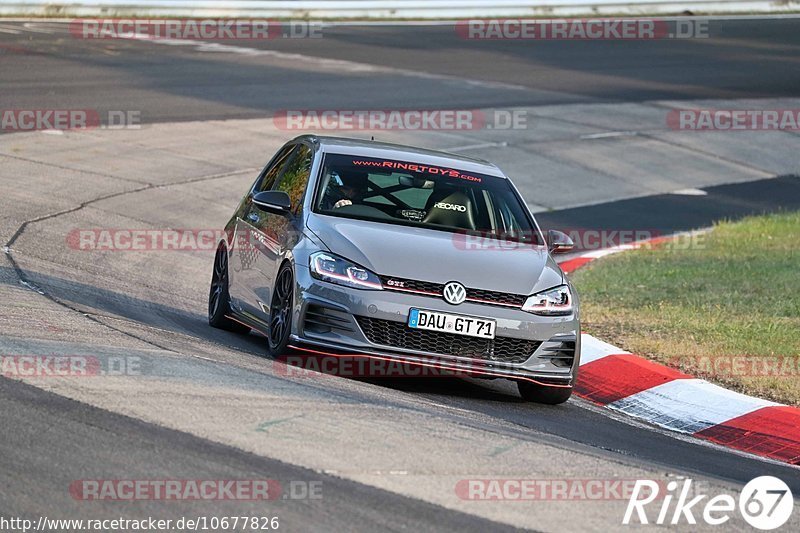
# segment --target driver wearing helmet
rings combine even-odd
[[[367,173],[359,170],[351,170],[349,169],[345,171],[333,170],[324,195],[323,203],[326,210],[337,209],[345,206],[352,205],[361,201],[366,191]]]

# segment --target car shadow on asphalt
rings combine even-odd
[[[452,377],[412,377],[398,378],[357,378],[363,381],[402,392],[417,394],[424,394],[428,396],[440,396],[450,398],[459,398],[482,401],[511,403],[526,403],[515,392],[513,384],[509,383],[508,391],[495,386],[495,382],[506,381],[501,379],[493,380],[488,380]]]
[[[264,353],[264,338],[259,334],[240,335],[213,328],[208,325],[205,309],[197,313],[123,293],[56,276],[25,270],[26,281],[42,291],[46,297],[71,310],[96,316],[103,323],[102,317],[107,316],[129,320],[136,323],[221,344],[249,352]],[[20,288],[24,287],[13,268],[0,266],[0,283]],[[36,331],[32,330],[31,334],[35,337]]]
[[[26,270],[26,279],[36,287],[42,290],[47,297],[74,311],[94,315],[102,322],[104,316],[119,318],[143,325],[224,345],[229,348],[267,357],[264,336],[256,332],[245,335],[228,332],[210,327],[204,313],[194,312],[74,280]],[[417,375],[396,377],[377,377],[368,374],[352,375],[340,371],[324,372],[324,365],[309,365],[308,368],[335,376],[355,380],[406,393],[462,400],[525,404],[517,394],[513,382],[497,385],[508,380],[490,380],[436,375],[421,377]],[[0,267],[0,283],[19,287],[23,286],[13,268]],[[37,332],[32,330],[31,334],[34,338]]]

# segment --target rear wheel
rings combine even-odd
[[[209,294],[208,313],[208,321],[210,326],[238,333],[248,333],[251,329],[227,317],[231,312],[230,305],[227,252],[225,246],[221,245],[217,250],[215,257],[211,283]]]
[[[286,353],[291,329],[294,285],[294,276],[290,264],[286,263],[280,268],[273,291],[269,317],[269,326],[267,348],[270,356],[277,357]]]
[[[552,405],[556,405],[566,402],[571,396],[573,389],[572,387],[556,387],[540,385],[526,381],[518,381],[517,384],[519,392],[523,399],[527,401]]]

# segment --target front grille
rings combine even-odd
[[[407,328],[406,323],[356,316],[357,321],[369,341],[379,345],[416,351],[472,358],[487,361],[517,364],[525,362],[541,343],[540,341],[500,337],[493,339],[483,339],[442,332],[438,332]]]
[[[442,295],[444,284],[399,278],[387,277],[381,277],[382,285],[383,283],[385,289],[392,290],[400,290],[404,289],[408,290],[434,293],[438,295]]]
[[[477,289],[471,289],[467,288],[467,299],[482,303],[522,307],[528,296]]]
[[[510,307],[521,307],[527,299],[527,295],[522,295],[471,288],[466,288],[467,293],[466,300],[467,301],[489,305],[496,305]],[[385,276],[381,276],[381,281],[385,290],[409,291],[430,293],[430,295],[439,297],[443,294],[444,284],[415,280]]]

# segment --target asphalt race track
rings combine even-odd
[[[141,110],[146,123],[270,116],[276,109],[386,109],[503,107],[600,101],[631,102],[701,98],[742,98],[795,97],[797,84],[796,47],[800,44],[795,19],[733,20],[711,22],[708,39],[634,41],[523,41],[463,40],[451,26],[323,26],[321,38],[279,39],[214,43],[275,54],[270,56],[210,49],[201,53],[191,46],[144,46],[135,40],[76,40],[62,23],[59,33],[44,33],[55,26],[43,21],[18,34],[1,32],[4,88],[0,101],[4,107],[86,107],[100,110],[125,108]],[[290,54],[320,59],[312,76],[295,67],[304,60]],[[257,59],[267,57],[284,60],[280,66],[267,66]],[[352,64],[375,65],[375,72],[359,72]],[[19,28],[19,23],[2,23],[7,32]],[[402,71],[417,73],[406,77]]]
[[[755,476],[775,475],[800,496],[800,470],[677,436],[608,413],[576,398],[557,408],[523,403],[507,381],[408,378],[387,380],[297,376],[264,355],[263,336],[239,336],[208,327],[205,313],[213,250],[108,252],[79,250],[69,236],[79,228],[220,228],[264,163],[285,140],[303,132],[282,130],[272,116],[290,109],[472,109],[521,112],[528,126],[514,130],[479,128],[472,131],[384,131],[377,138],[454,151],[489,159],[510,173],[544,227],[681,231],[707,226],[715,220],[800,206],[800,138],[796,131],[688,132],[668,128],[667,111],[683,107],[800,109],[800,39],[795,18],[711,20],[709,39],[645,41],[543,42],[465,41],[448,25],[326,25],[322,39],[170,44],[135,40],[78,40],[59,22],[0,22],[0,109],[93,109],[103,118],[110,110],[136,111],[142,128],[57,132],[3,132],[0,136],[0,241],[7,247],[0,265],[0,354],[89,356],[104,365],[121,361],[132,371],[89,377],[0,377],[0,515],[9,516],[75,518],[218,516],[279,516],[283,531],[402,531],[480,531],[509,529],[610,531],[619,528],[627,502],[619,499],[509,502],[464,500],[455,489],[465,479],[694,479],[706,494],[734,493]],[[321,498],[283,497],[273,502],[224,501],[86,501],[69,492],[72,482],[84,479],[275,479],[284,487],[322,486]],[[738,515],[725,527],[749,530]],[[797,511],[786,529],[800,525]]]

